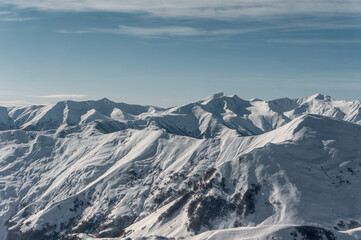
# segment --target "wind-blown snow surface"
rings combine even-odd
[[[319,94],[307,98],[294,100],[286,98],[266,102],[258,99],[248,101],[221,93],[191,104],[167,109],[116,103],[106,99],[82,102],[65,101],[53,105],[0,108],[0,239],[96,239],[100,238],[161,239],[357,239],[361,236],[361,192],[359,188],[361,181],[361,102],[337,101]]]

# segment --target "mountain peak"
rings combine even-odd
[[[212,100],[224,97],[225,96],[224,92],[218,92],[220,93],[216,93],[211,95],[204,99],[207,100]]]
[[[115,103],[106,98],[100,100],[59,102],[55,105],[8,109],[0,107],[0,204],[2,212],[0,216],[0,239],[75,239],[79,235],[81,239],[102,239],[123,236],[130,239],[155,239],[173,237],[177,239],[205,239],[217,233],[220,239],[272,239],[273,235],[280,239],[312,239],[325,239],[321,234],[343,240],[349,239],[346,230],[361,226],[361,213],[359,184],[361,180],[361,148],[361,106],[358,102],[334,101],[324,101],[329,97],[319,94],[296,100],[284,98],[260,102],[243,100],[236,96],[216,93],[206,99],[171,109],[158,109],[123,103]],[[279,226],[293,226],[288,232],[268,232],[267,225],[275,229]],[[237,234],[224,235],[224,231],[238,231]],[[320,226],[306,228],[304,224]],[[134,202],[134,195],[141,196]]]
[[[112,102],[112,101],[105,97],[97,101],[100,102],[108,103]]]
[[[317,93],[313,95],[312,95],[306,99],[309,101],[316,100],[324,100],[328,101],[333,99],[330,96],[321,94],[322,93]]]
[[[218,92],[220,93],[216,93],[211,95],[200,101],[203,104],[207,104],[212,101],[219,99],[231,98],[236,100],[239,101],[246,101],[240,98],[236,95],[232,95],[226,94],[222,92]]]
[[[249,100],[251,101],[249,102],[254,102],[265,101],[259,98],[253,98]]]

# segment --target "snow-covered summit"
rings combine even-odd
[[[23,129],[36,131],[51,130],[56,131],[60,128],[67,133],[84,128],[84,122],[104,122],[108,125],[117,125],[121,122],[124,128],[141,129],[151,126],[179,135],[184,135],[199,138],[218,136],[226,132],[243,136],[262,134],[285,124],[296,117],[308,113],[334,117],[357,124],[361,124],[360,101],[337,101],[328,96],[317,94],[306,98],[296,99],[282,98],[269,101],[257,100],[244,100],[235,95],[229,95],[222,93],[217,93],[199,101],[181,106],[166,109],[148,106],[144,106],[113,102],[106,98],[96,101],[85,101],[81,102],[69,101],[58,102],[57,104],[44,106],[34,106],[14,107],[7,110],[3,108],[1,112],[2,119],[8,115],[10,120],[1,120],[3,128]]]
[[[330,101],[335,100],[330,97],[331,96],[320,94],[322,93],[318,93],[316,94],[315,94],[311,96],[306,98],[305,100],[308,102],[310,102],[316,100],[326,101]]]
[[[359,101],[340,101],[318,94],[310,97],[298,99],[281,98],[269,101],[257,100],[244,100],[235,95],[228,95],[221,93],[186,105],[170,108],[162,108],[116,103],[106,99],[95,101],[63,101],[53,105],[0,108],[0,239],[63,239],[190,239],[356,239],[361,236],[361,194],[359,190],[361,179],[361,118]]]

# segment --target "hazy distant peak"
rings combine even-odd
[[[251,97],[250,102],[254,102],[265,101],[259,98],[252,98]]]
[[[216,93],[211,95],[207,97],[202,100],[201,99],[202,104],[206,104],[210,101],[217,99],[219,99],[225,96],[226,95],[222,92],[218,92],[220,93]]]
[[[317,100],[321,100],[328,101],[333,100],[330,96],[321,94],[322,93],[317,93],[313,95],[311,95],[311,96],[307,98],[307,101]]]

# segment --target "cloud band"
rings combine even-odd
[[[52,98],[57,99],[66,98],[64,99],[74,98],[79,99],[87,97],[87,95],[79,94],[56,94],[52,95],[48,95],[42,96],[37,96],[40,98]]]
[[[332,1],[326,0],[320,0],[316,1],[308,0],[217,0],[179,0],[175,1],[169,0],[87,0],[80,1],[76,0],[65,0],[61,1],[57,0],[1,0],[0,5],[12,5],[21,8],[34,8],[49,11],[104,11],[130,13],[144,13],[160,17],[202,18],[223,19],[249,17],[266,17],[278,15],[301,14],[313,15],[326,14],[344,14],[361,13],[361,1],[357,0],[336,0]]]

